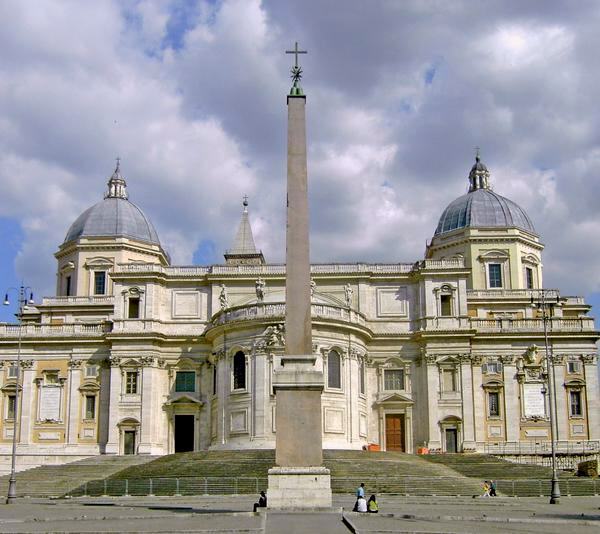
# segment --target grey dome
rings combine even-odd
[[[161,246],[155,229],[142,210],[128,200],[126,182],[120,172],[120,159],[117,157],[117,165],[113,174],[108,181],[108,190],[104,199],[82,213],[70,227],[65,238],[65,243],[83,237],[126,237]]]
[[[99,202],[82,213],[70,227],[65,238],[65,243],[83,237],[99,236],[106,237],[113,237],[122,236],[158,245],[160,244],[157,232],[142,210],[126,199],[109,197]]]
[[[535,234],[535,228],[524,210],[512,201],[498,194],[487,188],[480,188],[472,191],[458,198],[449,204],[442,214],[435,232],[436,235],[467,227],[516,227]]]

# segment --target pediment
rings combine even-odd
[[[165,403],[165,406],[172,406],[180,404],[193,404],[199,406],[203,406],[204,402],[188,394],[182,393],[176,394],[170,396]]]
[[[167,367],[171,368],[175,368],[179,370],[184,370],[188,369],[193,370],[197,369],[201,364],[201,363],[190,358],[186,357],[182,357],[170,364],[169,363]]]
[[[414,402],[408,395],[398,392],[389,392],[391,393],[380,394],[375,402],[376,405],[388,404],[395,403],[414,404]]]

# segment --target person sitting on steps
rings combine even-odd
[[[369,499],[368,503],[367,504],[368,512],[371,513],[378,513],[378,505],[376,499],[376,495],[372,494]]]
[[[260,491],[260,496],[258,502],[254,503],[254,506],[253,511],[256,512],[258,508],[267,506],[267,499],[266,495],[264,491]]]

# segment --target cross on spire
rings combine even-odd
[[[298,68],[298,54],[307,54],[307,51],[303,51],[298,49],[298,42],[295,42],[295,46],[294,50],[289,50],[291,51],[286,50],[285,53],[288,54],[295,54],[295,67]]]
[[[480,147],[478,146],[473,147],[475,148],[476,154],[476,159],[479,159],[480,157]]]

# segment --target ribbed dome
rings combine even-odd
[[[158,234],[150,221],[140,208],[127,200],[119,198],[106,198],[82,213],[71,226],[68,231],[65,240],[67,242],[83,237],[99,236],[106,237],[114,237],[121,236],[160,245]]]
[[[533,224],[523,209],[510,200],[488,189],[478,189],[456,199],[447,206],[439,220],[435,235],[466,227],[517,227],[532,233],[536,233]]]
[[[104,199],[82,213],[70,227],[65,238],[65,243],[83,237],[126,237],[158,245],[160,244],[157,232],[142,210],[128,200],[125,180],[120,173],[119,160],[117,160],[117,166],[108,183],[108,190]]]
[[[487,168],[480,160],[479,153],[477,153],[476,160],[469,174],[470,188],[468,193],[458,198],[449,204],[442,214],[435,232],[436,235],[467,227],[516,227],[536,234],[533,224],[523,209],[513,202],[489,189],[489,178],[490,174]]]

